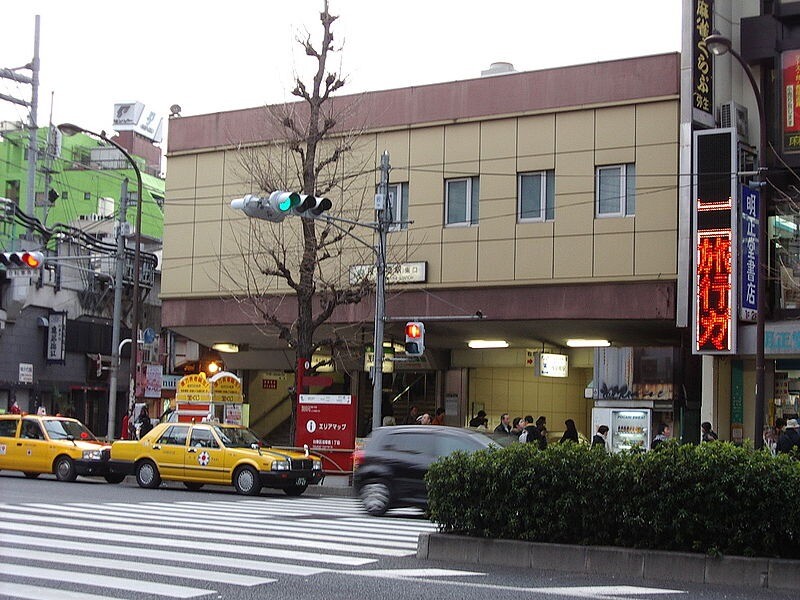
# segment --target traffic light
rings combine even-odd
[[[405,326],[405,351],[408,356],[419,356],[423,355],[425,348],[424,342],[425,328],[423,322],[407,322]]]
[[[292,210],[301,203],[301,196],[295,192],[275,191],[268,197],[261,197],[249,194],[241,198],[236,199],[231,202],[231,208],[238,210],[242,210],[247,216],[277,223],[282,222],[286,216],[292,214]]]
[[[299,195],[300,202],[293,208],[293,213],[302,217],[311,218],[317,218],[332,207],[332,203],[330,199],[323,197],[318,197],[307,195]]]
[[[0,263],[10,269],[16,269],[37,270],[42,268],[44,263],[44,253],[36,251],[22,251],[20,252],[7,252],[0,254]]]

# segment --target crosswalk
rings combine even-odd
[[[415,556],[418,535],[436,527],[413,510],[399,511],[382,518],[368,517],[353,498],[239,498],[201,502],[71,503],[0,503],[0,597],[42,600],[95,600],[135,598],[188,598],[217,597],[226,586],[252,587],[276,583],[282,577],[309,577],[325,573],[377,569],[380,559]]]

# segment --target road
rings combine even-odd
[[[381,519],[365,515],[355,499],[344,497],[291,497],[265,491],[260,497],[246,498],[219,487],[193,492],[173,483],[156,490],[139,489],[131,477],[119,486],[83,478],[72,484],[58,482],[46,475],[32,481],[3,471],[0,475],[0,598],[26,598],[34,600],[145,599],[197,598],[201,600],[306,599],[397,599],[412,598],[516,600],[566,598],[687,600],[692,599],[796,599],[796,594],[711,586],[641,582],[538,571],[417,560],[415,553],[418,533],[436,529],[418,510],[396,510]]]

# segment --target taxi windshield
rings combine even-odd
[[[250,430],[246,428],[233,427],[215,426],[214,429],[217,435],[224,445],[229,448],[249,448],[254,444],[260,444],[257,436]]]
[[[68,439],[79,440],[96,441],[94,435],[83,425],[80,422],[68,420],[44,420],[43,423],[48,435],[51,440],[57,440]]]

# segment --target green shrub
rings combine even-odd
[[[746,555],[800,557],[800,462],[722,443],[683,445],[670,441],[654,452],[613,454],[575,444],[555,445],[542,452],[528,444],[515,444],[503,449],[493,449],[470,454],[456,453],[432,465],[427,475],[430,514],[443,531],[477,536],[546,542],[621,546]]]

